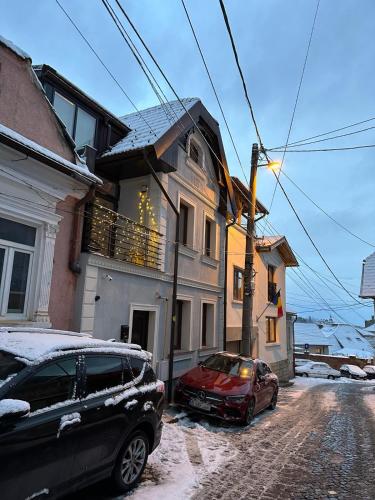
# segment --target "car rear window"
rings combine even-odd
[[[0,351],[0,384],[9,378],[10,376],[18,374],[25,366],[22,362],[16,359],[15,355],[8,353],[4,351]]]
[[[252,360],[245,360],[239,357],[232,357],[220,355],[213,355],[206,360],[203,364],[204,367],[212,370],[221,372],[225,373],[229,375],[238,376],[245,378],[251,378],[253,373],[254,364]]]
[[[91,394],[100,391],[128,383],[133,379],[130,371],[123,363],[122,358],[117,356],[86,356],[85,395]]]
[[[141,373],[145,362],[143,359],[137,357],[129,356],[128,358],[132,371],[134,378],[138,378]]]

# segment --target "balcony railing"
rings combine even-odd
[[[118,260],[128,262],[137,265],[156,269],[160,269],[161,261],[161,234],[111,210],[97,203],[92,203],[87,208],[87,213],[84,249],[89,252],[98,254]]]
[[[277,284],[273,282],[268,282],[268,300],[269,302],[273,302],[275,299],[275,298],[277,291]]]

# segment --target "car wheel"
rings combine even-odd
[[[328,375],[327,379],[328,378],[329,380],[333,380],[336,378],[332,375]]]
[[[271,399],[270,405],[269,405],[268,409],[270,410],[274,410],[276,409],[278,394],[277,390],[275,390]]]
[[[122,492],[130,491],[139,481],[146,465],[149,452],[149,440],[145,433],[141,431],[137,431],[129,437],[119,453],[113,473],[113,477],[116,487]]]
[[[254,399],[250,400],[248,405],[246,411],[245,417],[243,423],[245,425],[250,425],[250,424],[252,421],[254,416],[255,404]]]
[[[309,377],[309,374],[305,372],[302,374],[302,376]]]

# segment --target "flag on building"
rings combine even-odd
[[[274,295],[272,302],[275,306],[277,306],[277,313],[278,318],[282,317],[283,315],[283,308],[280,290]]]

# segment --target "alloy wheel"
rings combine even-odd
[[[253,400],[250,400],[246,412],[245,421],[245,425],[250,425],[251,421],[253,420],[254,414],[255,405]]]
[[[147,458],[147,452],[146,445],[143,439],[139,435],[130,442],[123,455],[120,470],[122,479],[125,485],[130,485],[137,480],[143,469],[143,467]]]

